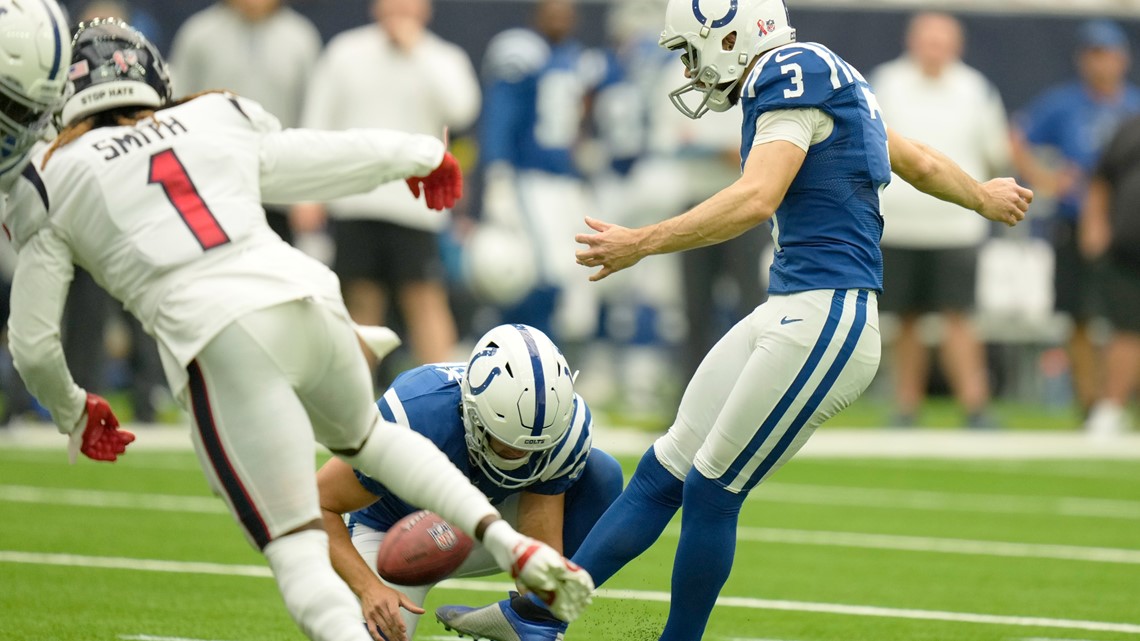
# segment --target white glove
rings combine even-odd
[[[500,567],[542,600],[556,617],[569,623],[576,619],[591,602],[594,585],[592,579],[585,570],[566,559],[545,543],[518,533],[504,520],[497,520],[487,527],[483,537],[483,545],[493,556]]]

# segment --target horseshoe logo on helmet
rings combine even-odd
[[[469,363],[467,377],[468,382],[471,386],[471,391],[472,395],[480,395],[502,371],[498,366],[493,367],[485,379],[480,384],[475,385],[472,380],[471,373],[477,360],[487,356],[493,355],[497,350],[493,348],[489,348],[480,352],[473,357]]]
[[[718,19],[712,20],[708,26],[712,28],[719,28],[728,25],[734,18],[738,11],[738,0],[730,0],[730,5],[725,15]],[[706,17],[700,7],[700,0],[692,0],[692,7],[694,15],[700,24],[705,25],[709,23],[709,18]]]

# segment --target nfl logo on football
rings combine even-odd
[[[441,522],[436,524],[428,530],[428,534],[435,543],[439,550],[444,551],[449,550],[455,546],[458,540],[456,535],[450,524],[445,522]]]

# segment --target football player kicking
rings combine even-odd
[[[591,446],[591,413],[585,401],[574,392],[571,371],[563,355],[544,333],[525,325],[500,325],[479,339],[468,362],[424,365],[401,374],[377,403],[382,416],[426,436],[471,480],[518,530],[570,555],[578,548],[589,530],[622,490],[622,468],[612,456]],[[318,471],[318,489],[334,567],[360,599],[367,626],[392,641],[413,637],[426,595],[434,585],[387,587],[375,573],[377,556],[387,530],[401,518],[419,509],[388,489],[384,483],[334,457]],[[479,545],[452,576],[482,576],[500,571],[492,556]],[[351,511],[348,527],[341,516]]]
[[[118,20],[96,20],[78,27],[68,74],[75,91],[62,108],[62,130],[52,146],[38,149],[12,189],[5,222],[19,253],[11,297],[10,344],[15,364],[29,388],[71,440],[71,450],[96,460],[114,461],[134,438],[119,425],[106,402],[76,386],[64,360],[59,337],[60,314],[75,264],[82,266],[157,338],[171,390],[193,416],[192,438],[203,470],[250,540],[266,557],[287,608],[300,628],[315,641],[372,641],[360,618],[359,603],[331,566],[312,468],[314,439],[406,499],[434,511],[484,544],[501,568],[511,568],[523,584],[550,596],[553,608],[570,621],[589,603],[591,579],[550,547],[518,533],[427,438],[382,418],[372,399],[371,378],[332,271],[281,241],[269,228],[260,204],[320,200],[368,190],[390,180],[403,179],[434,208],[450,207],[462,192],[458,165],[438,139],[376,129],[336,132],[285,130],[257,104],[226,93],[208,93],[173,104],[165,64],[151,42]]]
[[[881,355],[876,299],[883,286],[879,241],[882,229],[878,194],[894,173],[921,190],[1012,226],[1023,219],[1033,195],[1008,177],[979,184],[943,155],[888,130],[870,87],[855,69],[820,43],[797,43],[783,0],[669,0],[661,46],[680,52],[688,82],[669,95],[677,107],[691,118],[741,102],[743,109],[742,176],[733,184],[682,215],[634,230],[587,218],[596,233],[579,235],[578,263],[600,269],[590,277],[597,281],[648,256],[716,244],[767,221],[777,248],[770,276],[769,300],[727,332],[704,358],[684,393],[674,424],[645,454],[628,486],[572,557],[600,584],[651,545],[683,504],[681,532],[672,577],[672,601],[661,641],[699,640],[733,563],[737,517],[747,494],[794,455],[817,427],[859,397],[874,376]],[[567,626],[530,598],[515,598],[478,609],[447,605],[437,610],[438,619],[461,633],[502,641],[559,639]]]

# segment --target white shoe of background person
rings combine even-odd
[[[1130,429],[1130,419],[1127,409],[1111,401],[1102,400],[1093,407],[1084,425],[1084,431],[1091,437],[1098,440],[1108,440],[1120,436]]]

